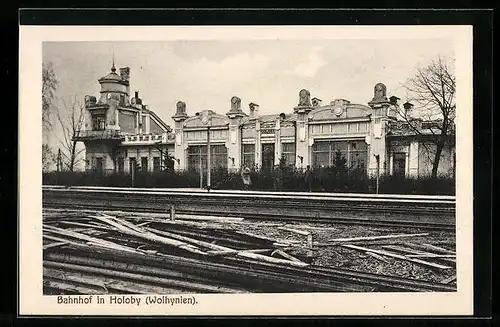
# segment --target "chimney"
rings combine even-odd
[[[130,92],[130,68],[128,67],[119,68],[120,76],[126,88],[126,100],[124,97],[124,101],[129,102]]]
[[[253,102],[249,104],[250,113],[249,116],[251,118],[255,118],[259,116],[259,112],[258,114],[259,109],[259,105]]]
[[[130,68],[128,67],[124,67],[119,69],[120,73],[120,77],[121,77],[123,81],[129,82],[130,80]]]
[[[139,97],[139,92],[137,91],[135,91],[135,98],[138,99]]]
[[[391,96],[389,99],[391,105],[396,105],[397,107],[398,103],[398,99],[399,100],[401,99],[395,96]]]
[[[407,102],[403,104],[403,106],[405,110],[405,115],[408,117],[410,117],[412,113],[412,109],[414,105],[408,102]]]
[[[313,108],[314,107],[317,107],[322,105],[322,100],[318,98],[315,97],[311,99],[312,103]]]

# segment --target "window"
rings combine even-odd
[[[227,168],[227,148],[223,145],[214,145],[212,146],[211,147],[211,163],[212,169],[218,167],[216,168],[224,167],[222,168]]]
[[[282,156],[284,157],[286,165],[294,165],[296,160],[295,161],[296,154],[295,143],[283,143],[282,146]]]
[[[359,169],[363,170],[366,168],[367,158],[367,144],[363,141],[349,141],[348,154],[349,154],[347,159],[348,167],[351,169]]]
[[[393,153],[393,174],[394,176],[403,177],[405,176],[406,168],[406,153]]]
[[[253,168],[255,164],[255,145],[253,144],[243,144],[242,155],[243,160],[243,164],[250,168]]]
[[[159,171],[161,169],[160,158],[161,157],[153,157],[153,170],[155,171]]]
[[[326,141],[322,142],[317,142],[313,145],[312,152],[313,156],[312,164],[317,167],[324,166],[333,166],[337,153],[346,161],[346,164],[349,169],[366,169],[367,159],[367,144],[363,141]]]
[[[117,163],[118,173],[123,173],[124,171],[124,159],[125,158],[121,157],[117,159]]]
[[[147,170],[148,172],[148,157],[141,157],[141,170],[146,172]]]
[[[105,115],[96,115],[92,116],[92,130],[99,131],[105,130]]]
[[[188,149],[188,170],[200,171],[200,163],[203,171],[207,171],[207,146],[203,145],[204,146],[190,146]],[[227,148],[223,145],[211,145],[211,169],[218,168],[227,168]]]

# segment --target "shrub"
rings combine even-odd
[[[348,170],[342,166],[337,166],[316,168],[311,170],[311,192],[337,192],[376,193],[376,178],[369,178],[364,170]],[[455,179],[442,176],[435,178],[430,177],[408,178],[386,175],[381,175],[379,179],[379,193],[434,195],[455,195]],[[307,191],[304,171],[282,163],[273,169],[261,170],[252,170],[250,174],[251,182],[250,189],[264,191]],[[55,172],[43,173],[42,181],[44,185],[96,186],[131,187],[131,175],[127,173],[114,173],[104,174],[93,171],[86,172]],[[135,175],[134,187],[171,188],[200,188],[200,177],[197,171],[169,171],[146,172],[138,171]],[[216,189],[225,189],[240,190],[244,188],[240,172],[229,172],[224,168],[213,169],[211,176],[211,188]],[[202,178],[206,186],[206,173]]]

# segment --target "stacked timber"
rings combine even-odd
[[[434,283],[325,267],[317,267],[289,253],[287,249],[301,246],[312,252],[314,245],[311,232],[279,227],[283,231],[304,236],[304,243],[285,239],[278,239],[239,230],[217,229],[212,226],[180,220],[174,221],[143,217],[139,219],[132,217],[128,218],[93,212],[95,213],[63,214],[44,217],[43,227],[44,249],[44,293],[49,294],[169,294],[177,293],[314,292],[419,291],[454,291],[455,287],[442,283]],[[381,257],[387,254],[350,244],[358,240],[336,240],[331,242],[336,246],[345,246]],[[415,262],[421,262],[434,257],[427,252],[420,250],[414,253],[392,256]],[[440,258],[444,256],[451,260],[451,254],[440,253]]]

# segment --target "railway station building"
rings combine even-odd
[[[187,103],[178,100],[173,117],[174,126],[169,126],[150,108],[141,99],[138,92],[130,93],[130,67],[120,68],[118,74],[114,62],[110,73],[98,80],[101,86],[100,97],[86,95],[85,100],[85,119],[84,128],[75,139],[84,143],[86,150],[86,169],[107,172],[129,172],[135,167],[147,171],[162,170],[166,156],[173,157],[175,170],[207,170],[207,145],[211,144],[210,159],[212,169],[221,167],[235,172],[245,166],[257,169],[269,169],[279,164],[280,159],[300,169],[331,166],[338,152],[346,160],[348,168],[364,170],[368,174],[387,174],[413,177],[430,175],[435,147],[430,140],[439,130],[430,126],[436,123],[417,120],[419,124],[411,125],[397,117],[399,99],[395,96],[387,98],[386,86],[380,82],[374,86],[372,100],[366,104],[357,104],[345,99],[334,99],[324,105],[320,98],[312,97],[309,90],[303,89],[299,91],[297,105],[286,112],[278,112],[272,115],[259,113],[259,104],[252,102],[246,111],[241,106],[241,100],[237,95],[228,99],[228,107],[213,111],[190,112]],[[441,156],[438,174],[451,176],[455,170],[455,155],[454,138],[452,135]],[[404,103],[404,110],[410,114],[413,109],[411,103]]]

